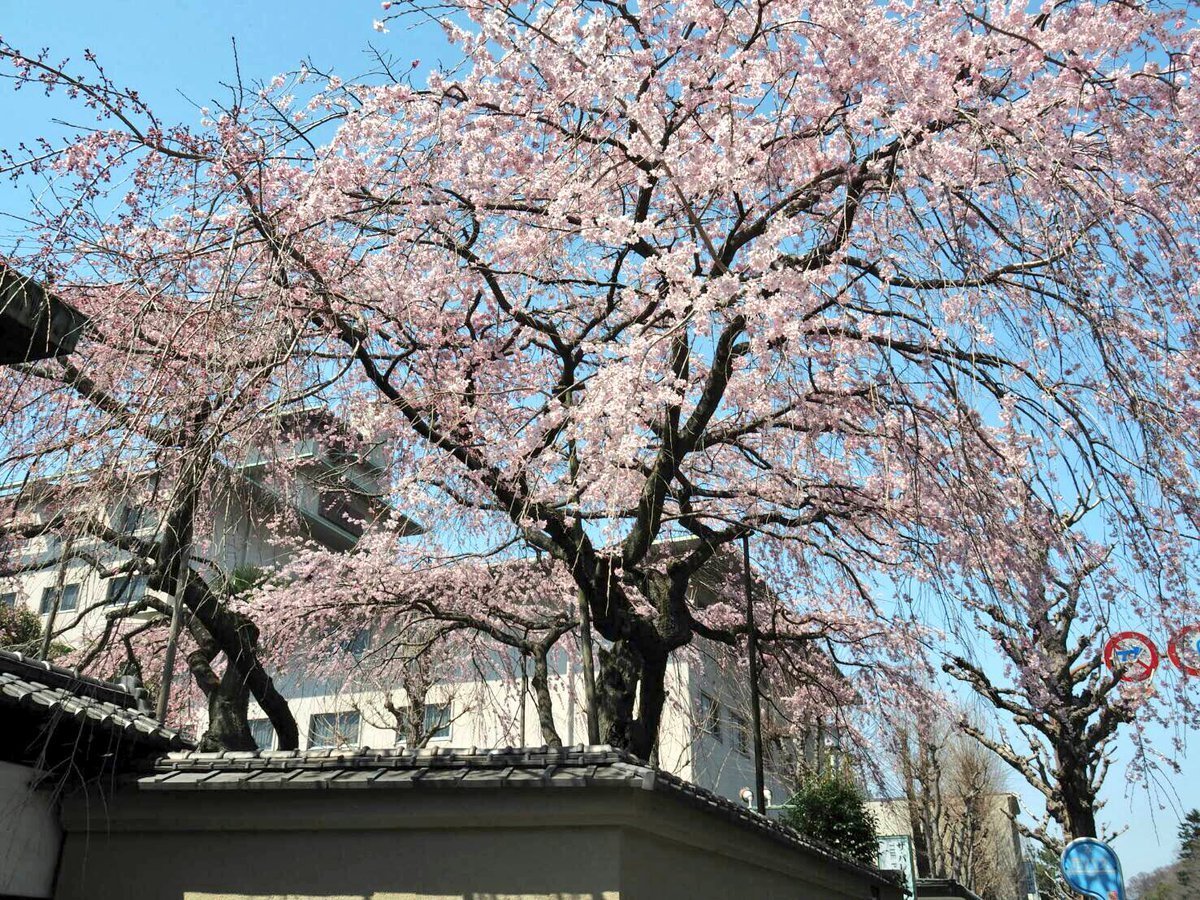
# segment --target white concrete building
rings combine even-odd
[[[301,432],[286,452],[295,481],[282,490],[271,486],[266,459],[257,456],[221,472],[223,499],[192,565],[207,578],[223,578],[243,567],[269,569],[284,563],[300,538],[338,551],[352,548],[361,532],[360,522],[387,511],[378,501],[383,468],[379,457],[338,454]],[[699,641],[671,663],[656,762],[667,771],[735,800],[754,784],[748,689],[721,649]],[[102,632],[106,613],[116,604],[135,605],[148,589],[143,574],[104,577],[97,567],[111,569],[127,556],[96,538],[77,538],[68,548],[57,536],[31,537],[8,560],[20,573],[0,580],[0,602],[34,609],[62,644],[79,646]],[[494,664],[483,675],[434,683],[422,700],[429,746],[488,748],[543,743],[532,696],[522,690],[520,676],[503,677]],[[277,687],[289,700],[300,731],[302,748],[358,746],[382,749],[404,743],[387,703],[400,707],[410,704],[402,689],[348,679],[295,678],[284,672],[276,674]],[[557,732],[567,746],[588,742],[581,670],[565,651],[552,652],[550,684]],[[114,529],[152,539],[161,525],[152,502],[128,499],[100,511]],[[76,503],[87,491],[60,484],[23,485],[16,514],[32,520],[48,516],[65,493]],[[774,803],[787,799],[784,786],[795,767],[790,748],[768,747],[766,785]],[[252,706],[251,728],[261,748],[272,748],[275,739],[264,713]],[[347,667],[384,636],[365,631],[358,646],[348,648]],[[418,525],[395,516],[402,533],[417,534]],[[300,428],[326,425],[319,412]],[[139,485],[142,497],[154,495],[152,483]]]
[[[655,761],[659,767],[728,798],[742,801],[743,793],[754,788],[754,769],[747,685],[739,683],[737,672],[709,648],[700,647],[671,661],[667,676],[668,700],[664,710]],[[531,695],[521,700],[522,681],[511,676],[435,683],[424,697],[425,747],[492,748],[543,744],[537,713]],[[409,705],[403,689],[380,690],[349,684],[332,689],[318,680],[290,682],[284,677],[281,690],[287,696],[301,732],[302,749],[357,747],[381,749],[405,745],[394,714],[386,708],[389,701],[395,709]],[[556,731],[566,746],[588,743],[582,670],[564,651],[552,651],[550,686]],[[794,748],[775,746],[766,749],[765,782],[770,802],[784,802],[795,767]],[[252,704],[250,725],[261,748],[270,749],[276,741],[267,717]],[[369,640],[360,649],[369,653]]]
[[[377,442],[358,454],[340,452],[336,447],[322,446],[311,434],[329,426],[328,416],[317,409],[291,414],[280,426],[286,440],[271,460],[259,452],[236,465],[214,465],[209,477],[214,500],[208,532],[196,535],[191,565],[211,583],[244,568],[273,569],[287,560],[300,542],[308,541],[339,552],[352,548],[361,534],[363,522],[391,512],[380,500],[386,446]],[[130,555],[90,534],[68,538],[50,534],[26,539],[5,557],[0,578],[0,604],[31,608],[52,625],[56,641],[77,647],[101,632],[106,614],[115,605],[132,606],[146,593],[146,578],[138,573],[110,574]],[[0,487],[0,502],[8,524],[37,525],[63,510],[93,507],[94,514],[114,530],[152,541],[161,536],[162,521],[157,509],[164,505],[172,487],[151,476],[129,478],[128,496],[118,499],[93,497],[86,472],[78,477]],[[392,516],[400,534],[417,534],[420,526],[401,516]],[[270,474],[270,463],[284,463],[287,485]]]

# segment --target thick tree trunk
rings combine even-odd
[[[669,659],[669,651],[665,650],[644,656],[640,686],[639,707],[639,714],[634,726],[632,752],[641,759],[650,761],[654,754],[666,696],[665,680]]]
[[[192,618],[187,625],[197,646],[187,656],[188,668],[207,700],[208,712],[208,726],[199,743],[199,750],[212,752],[230,750],[246,751],[258,749],[248,726],[249,692],[237,669],[227,661],[226,672],[218,678],[211,664],[223,652],[220,644],[198,619]]]
[[[1060,765],[1058,783],[1060,792],[1063,821],[1059,823],[1069,840],[1081,837],[1098,837],[1096,825],[1096,798],[1088,777],[1088,768],[1075,752],[1068,750],[1059,754]]]
[[[630,641],[616,641],[610,649],[599,648],[600,668],[597,691],[600,731],[603,742],[627,751],[642,760],[649,761],[655,746],[666,696],[665,681],[669,652],[664,650],[645,657]]]
[[[226,750],[251,751],[259,749],[248,726],[248,707],[250,694],[236,673],[230,678],[228,673],[221,680],[218,688],[208,696],[208,727],[199,744],[199,749],[205,751],[222,751]]]
[[[596,687],[596,703],[601,741],[649,762],[656,744],[666,695],[665,681],[670,652],[691,640],[692,633],[686,607],[688,576],[680,572],[665,575],[659,572],[648,572],[636,579],[635,587],[656,610],[652,621],[634,610],[622,587],[615,584],[611,578],[604,578],[605,590],[593,592],[590,602],[592,619],[601,635],[613,642],[608,649],[597,648],[600,664]]]
[[[1073,839],[1080,837],[1097,837],[1097,831],[1094,805],[1089,800],[1072,798],[1068,800],[1065,793],[1064,798],[1067,820],[1066,829]]]
[[[184,596],[187,607],[212,635],[231,663],[239,670],[243,682],[271,722],[276,734],[278,750],[292,750],[300,748],[298,727],[287,701],[279,692],[258,658],[257,649],[258,630],[249,619],[226,608],[210,590],[197,579],[191,579]]]
[[[618,640],[608,649],[598,648],[600,668],[596,689],[596,696],[601,742],[632,752],[634,709],[642,663],[641,656],[628,640]]]
[[[554,726],[552,699],[549,687],[547,649],[543,647],[533,650],[534,666],[532,685],[536,709],[543,741],[550,747],[562,747],[562,742]]]

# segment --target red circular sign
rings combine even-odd
[[[1180,629],[1168,644],[1168,655],[1174,665],[1189,676],[1200,676],[1200,625],[1189,625]]]
[[[1118,666],[1124,667],[1119,680],[1129,682],[1138,682],[1148,680],[1153,674],[1159,664],[1160,656],[1155,644],[1144,634],[1132,631],[1125,631],[1113,635],[1104,646],[1103,655],[1104,664],[1112,671]]]

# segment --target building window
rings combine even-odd
[[[425,733],[431,740],[440,740],[449,739],[451,735],[451,704],[446,702],[441,704],[426,704],[424,708],[424,721],[423,725]]]
[[[722,740],[720,708],[718,701],[702,690],[699,695],[699,704],[698,711],[701,730],[713,737],[718,741]]]
[[[408,728],[410,707],[406,706],[394,707],[397,724],[395,731],[395,746],[401,747],[408,745]]]
[[[358,711],[345,711],[332,713],[316,714],[310,717],[308,748],[313,749],[337,748],[358,745],[361,721]]]
[[[0,594],[0,605],[8,607],[16,607],[17,592],[5,592]]]
[[[732,728],[734,747],[738,753],[749,756],[749,730],[748,723],[745,717],[735,713],[730,713],[730,723]]]
[[[261,750],[269,750],[273,748],[274,744],[274,732],[269,719],[262,718],[248,720],[249,729],[257,747]]]
[[[355,632],[351,637],[341,640],[339,643],[340,648],[345,652],[350,654],[358,661],[368,648],[370,634],[369,629],[362,628]]]
[[[64,585],[58,607],[58,611],[72,611],[76,609],[78,604],[79,583]],[[41,614],[46,615],[50,613],[54,605],[55,599],[58,593],[57,588],[52,586],[44,589],[41,602]]]
[[[145,596],[147,585],[146,576],[142,575],[124,576],[108,580],[106,584],[106,602],[111,605],[126,605],[138,602]]]
[[[355,537],[361,537],[363,533],[363,521],[369,514],[365,499],[348,491],[340,490],[319,491],[318,500],[318,512],[322,518],[334,524]]]
[[[424,706],[422,729],[424,737],[428,740],[448,740],[451,736],[452,704],[448,703],[429,703]],[[407,706],[397,708],[400,724],[396,731],[396,742],[399,747],[408,743],[407,729],[411,709]]]
[[[137,504],[126,502],[121,507],[117,520],[117,529],[124,534],[132,534],[141,529],[147,524],[149,516],[145,508]]]

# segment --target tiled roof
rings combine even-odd
[[[639,762],[635,757],[607,746],[580,746],[565,748],[435,749],[266,751],[209,753],[197,752],[173,753],[156,761],[153,772],[136,779],[140,791],[272,790],[425,789],[485,788],[526,789],[606,787],[659,792],[797,848],[823,857],[835,865],[856,869],[885,881],[885,877],[743,806],[672,775]]]
[[[177,731],[163,727],[145,711],[145,691],[83,676],[79,672],[25,657],[21,654],[0,650],[0,707],[22,707],[51,716],[71,717],[83,725],[91,725],[128,738],[160,751],[183,750],[195,746],[190,740]]]

